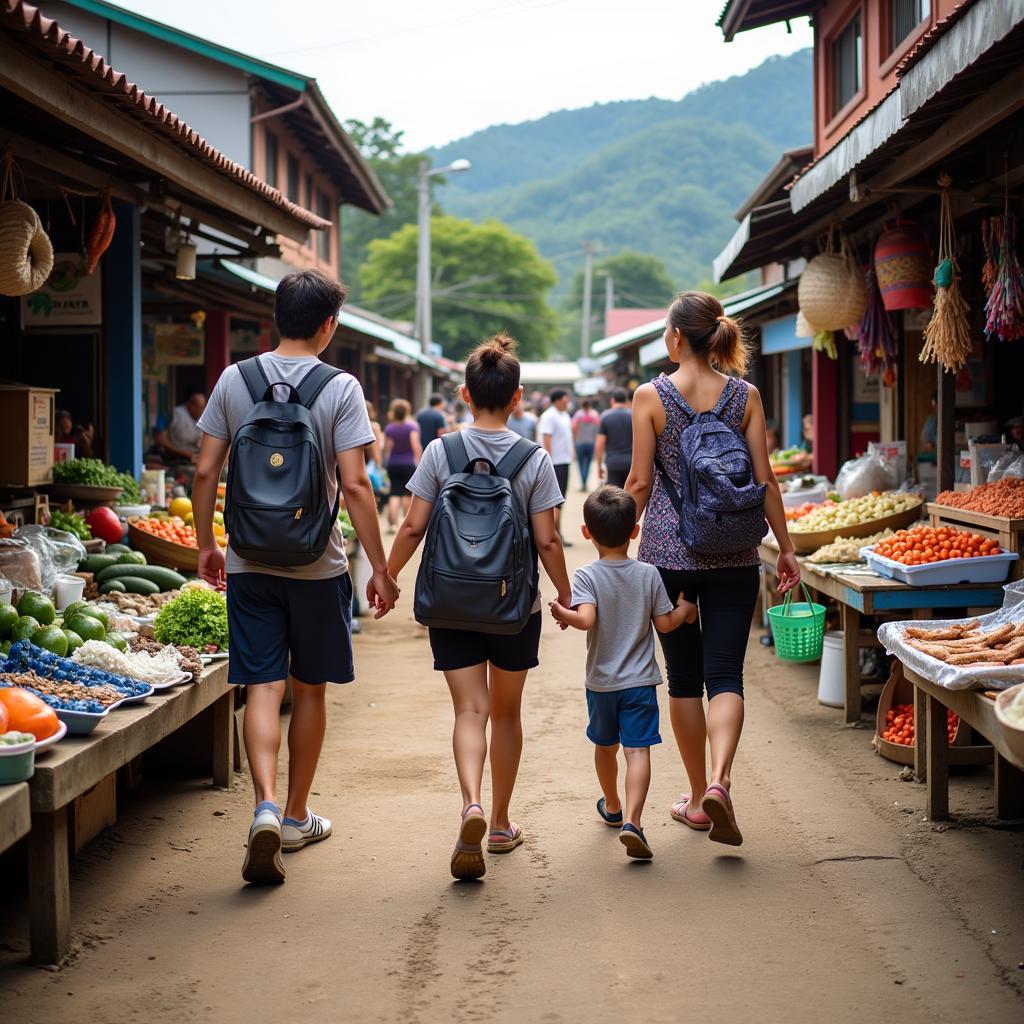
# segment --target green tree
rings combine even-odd
[[[523,358],[546,358],[557,330],[557,318],[546,298],[557,279],[553,267],[539,255],[532,242],[493,219],[480,224],[445,216],[431,218],[431,263],[433,278],[433,335],[448,357],[461,358],[483,338],[504,329],[518,339]],[[417,226],[409,223],[387,239],[370,241],[367,260],[360,269],[360,283],[365,304],[371,309],[402,319],[413,320],[418,237]]]

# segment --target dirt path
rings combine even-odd
[[[336,822],[333,839],[287,859],[288,881],[282,889],[245,890],[238,877],[251,801],[246,778],[229,794],[195,784],[151,785],[122,809],[118,825],[95,841],[74,866],[72,886],[75,952],[60,972],[23,967],[27,938],[0,906],[0,996],[4,1020],[23,1022],[234,1021],[306,1019],[399,1022],[674,1022],[710,1014],[715,1021],[862,1021],[878,1014],[904,1022],[1019,1022],[1024,1008],[1024,912],[1021,899],[1022,832],[991,826],[991,775],[981,771],[953,786],[954,828],[923,822],[923,791],[869,751],[870,731],[841,729],[838,713],[815,704],[815,669],[783,667],[752,638],[748,663],[748,724],[733,790],[748,843],[732,852],[667,819],[667,809],[683,780],[665,718],[646,825],[657,858],[649,865],[628,863],[612,831],[595,821],[591,748],[584,734],[583,635],[545,628],[541,668],[530,677],[525,713],[527,745],[514,814],[530,834],[527,846],[504,858],[491,857],[483,884],[453,885],[446,868],[460,803],[449,752],[451,708],[442,679],[431,672],[426,634],[412,623],[408,599],[401,613],[368,627],[357,641],[358,685],[331,690],[331,719],[314,806]],[[570,552],[574,565],[593,557],[579,542]]]

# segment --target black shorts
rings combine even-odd
[[[406,487],[417,469],[415,466],[401,464],[387,467],[388,476],[390,481],[390,497],[399,497],[411,494]]]
[[[430,627],[429,638],[434,658],[434,669],[438,671],[451,671],[489,662],[499,669],[509,672],[525,671],[536,667],[539,663],[538,655],[543,615],[539,611],[532,614],[523,630],[518,634],[502,635],[464,630]]]
[[[229,684],[250,685],[283,680],[289,675],[305,684],[346,683],[354,679],[351,633],[352,585],[348,574],[320,580],[294,579],[256,572],[230,573],[227,585],[227,604],[230,639]]]
[[[553,467],[560,492],[564,501],[568,489],[568,485],[570,468],[570,464],[554,464]]]
[[[624,489],[629,473],[629,467],[622,469],[614,469],[610,467],[606,467],[606,480],[607,484],[619,487]]]

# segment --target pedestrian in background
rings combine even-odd
[[[511,416],[508,421],[509,428],[522,437],[531,441],[536,441],[537,419],[527,408],[521,399],[516,405]]]
[[[395,533],[400,513],[407,514],[412,497],[406,487],[416,469],[422,454],[418,425],[411,418],[411,404],[403,399],[394,399],[389,409],[389,423],[384,431],[384,445],[383,458],[390,482],[388,509],[389,533]]]
[[[436,438],[447,431],[447,421],[443,412],[444,398],[440,395],[435,393],[430,397],[428,405],[417,414],[416,419],[419,430],[421,447],[425,449],[428,444]]]
[[[576,411],[571,420],[578,468],[581,480],[581,490],[587,493],[589,473],[595,452],[595,445],[600,418],[589,399],[584,399],[580,409]]]
[[[595,460],[598,466],[599,479],[606,480],[610,484],[621,487],[625,485],[632,459],[633,432],[629,393],[623,388],[617,388],[612,391],[610,408],[601,414],[595,447]]]
[[[569,400],[568,392],[563,389],[554,389],[550,394],[550,404],[540,417],[538,427],[541,443],[550,455],[563,503],[568,489],[569,472],[574,456],[574,449],[571,417],[568,412]],[[563,543],[567,547],[572,544],[563,537],[561,530],[561,505],[555,512],[555,522]]]

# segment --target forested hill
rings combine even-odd
[[[533,239],[547,257],[563,254],[588,239],[600,242],[608,255],[627,247],[661,257],[679,286],[691,285],[710,274],[710,262],[734,231],[733,213],[784,151],[812,140],[811,50],[805,50],[784,58],[771,58],[744,75],[705,85],[677,101],[658,99],[624,101],[556,112],[535,121],[490,127],[430,153],[439,165],[463,156],[473,162],[471,172],[451,177],[437,195],[446,212],[479,220],[494,216]]]

